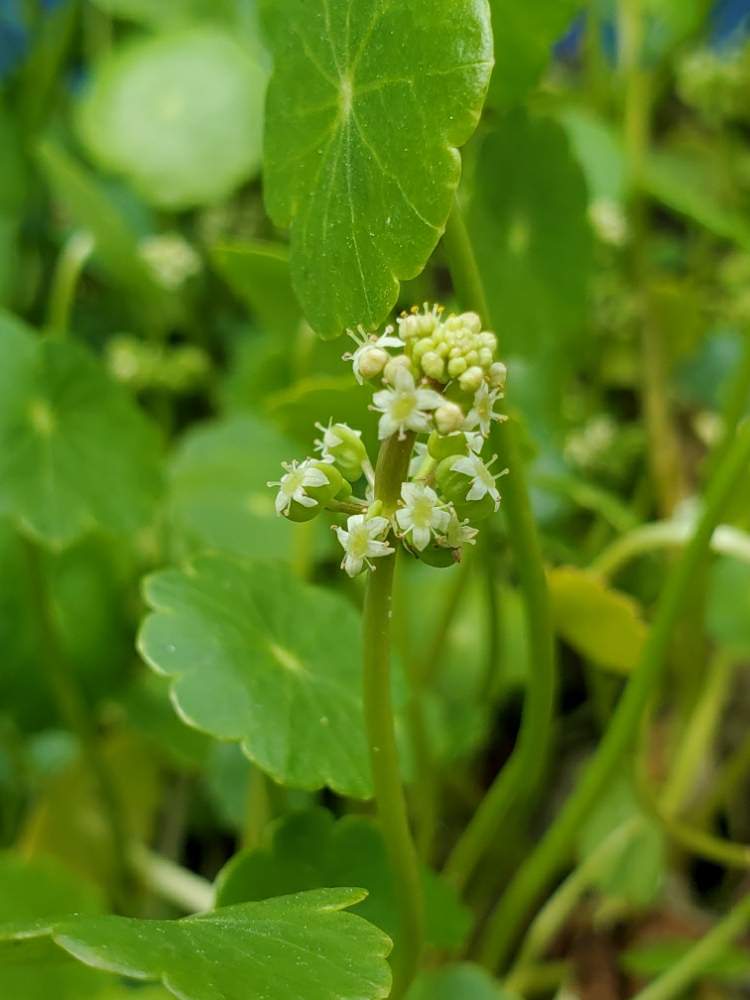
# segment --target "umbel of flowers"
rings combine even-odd
[[[393,553],[398,543],[430,565],[447,566],[460,560],[463,547],[475,544],[479,523],[497,509],[501,500],[496,481],[508,470],[495,471],[495,455],[487,461],[483,454],[493,421],[506,419],[494,409],[503,394],[507,368],[496,359],[497,341],[494,334],[483,330],[480,317],[473,312],[444,316],[441,306],[425,307],[403,314],[381,333],[349,332],[356,348],[342,357],[351,363],[358,383],[374,386],[371,408],[379,413],[378,435],[382,443],[395,435],[412,448],[407,477],[401,485],[399,505],[390,513],[374,497],[375,472],[360,431],[342,423],[317,424],[321,436],[314,444],[319,456],[284,463],[282,479],[267,484],[278,490],[275,503],[277,513],[294,521],[308,521],[325,509],[346,519],[333,527],[344,553],[341,566],[351,577],[376,566],[376,559]]]

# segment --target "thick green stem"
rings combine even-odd
[[[59,640],[41,551],[35,542],[24,540],[31,591],[37,617],[39,638],[42,646],[41,659],[51,691],[61,717],[72,732],[78,737],[84,762],[92,778],[109,831],[115,868],[114,893],[117,904],[122,906],[126,891],[129,860],[126,828],[115,788],[108,768],[101,755],[89,710],[83,698]]]
[[[529,498],[523,461],[515,418],[493,425],[493,441],[502,465],[510,468],[510,474],[503,481],[503,506],[508,526],[508,535],[525,604],[531,668],[519,738],[510,761],[497,777],[452,853],[445,870],[455,885],[462,887],[467,883],[480,860],[493,843],[509,812],[519,801],[527,801],[532,797],[544,774],[549,752],[556,691],[555,644],[543,558]],[[489,324],[493,323],[473,249],[460,209],[456,203],[448,223],[444,240],[456,293],[463,306],[476,309]]]
[[[364,607],[364,706],[368,743],[378,814],[393,873],[399,908],[400,928],[394,965],[394,985],[391,997],[397,1000],[405,994],[417,970],[423,943],[423,902],[417,855],[410,829],[400,771],[391,700],[390,659],[393,578],[396,558],[395,554],[378,559],[376,570],[369,572]],[[395,511],[402,484],[406,478],[414,436],[407,436],[402,442],[394,435],[381,445],[375,477],[375,497],[383,503],[383,514],[388,517]]]
[[[720,922],[666,972],[635,996],[633,1000],[669,1000],[686,996],[688,987],[700,977],[704,972],[750,924],[750,893],[733,908],[725,919]]]
[[[638,667],[631,677],[600,745],[554,823],[520,869],[488,921],[480,946],[481,958],[491,969],[504,966],[528,912],[549,881],[567,862],[577,831],[598,799],[632,750],[643,713],[662,675],[670,642],[691,591],[693,581],[704,565],[713,532],[724,508],[750,461],[750,422],[739,428],[734,444],[718,469],[706,495],[702,514],[692,538],[669,574]]]

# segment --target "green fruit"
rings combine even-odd
[[[491,496],[487,494],[479,500],[466,500],[471,488],[471,481],[470,477],[461,472],[453,471],[451,467],[455,460],[455,456],[451,456],[441,461],[437,468],[435,475],[436,482],[440,493],[444,499],[452,502],[460,520],[468,519],[470,523],[474,524],[485,519],[495,512],[495,503]]]
[[[344,485],[344,479],[337,467],[331,463],[318,461],[312,463],[312,467],[322,472],[326,477],[328,481],[327,485],[321,486],[311,486],[305,487],[305,492],[313,499],[317,500],[320,504],[324,504],[338,495]]]
[[[447,435],[441,435],[433,430],[428,439],[427,446],[429,454],[438,461],[453,456],[468,453],[468,446],[465,435],[461,432],[457,432]]]
[[[460,558],[460,550],[434,544],[430,544],[419,555],[420,560],[433,567],[440,568],[445,568],[456,565]]]
[[[307,522],[315,518],[321,511],[321,504],[317,503],[313,506],[307,507],[296,502],[292,501],[288,511],[285,516],[291,521],[298,523],[302,523]]]

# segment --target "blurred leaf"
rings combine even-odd
[[[97,69],[92,86],[81,105],[79,120],[81,135],[92,155],[106,168],[128,177],[145,198],[158,206],[174,210],[215,202],[225,197],[259,170],[261,152],[262,114],[266,75],[256,53],[225,31],[207,26],[143,39],[117,51]]]
[[[154,613],[145,618],[138,643],[145,660],[158,671],[173,678],[173,699],[184,721],[221,739],[241,741],[246,755],[278,783],[311,790],[327,785],[342,794],[365,799],[372,793],[360,692],[361,637],[358,616],[349,603],[336,594],[300,583],[281,565],[234,560],[217,554],[195,558],[184,571],[166,570],[146,579],[145,596]]]
[[[215,246],[212,251],[212,257],[217,270],[256,317],[261,328],[287,338],[294,333],[301,319],[301,312],[292,290],[288,252],[284,246],[256,240]]]
[[[399,919],[394,883],[381,833],[372,821],[363,817],[347,816],[337,821],[323,808],[289,815],[276,824],[268,847],[258,850],[248,850],[235,855],[217,878],[217,905],[223,906],[318,888],[357,885],[368,890],[369,895],[354,910],[395,939],[398,933]],[[454,949],[461,946],[469,929],[471,918],[467,909],[460,904],[453,891],[428,869],[423,868],[427,943],[437,948]]]
[[[286,0],[279,10],[273,40],[275,67],[268,94],[265,164],[265,193],[269,214],[279,226],[291,226],[291,264],[293,283],[311,326],[324,337],[334,337],[360,323],[372,328],[382,322],[397,301],[400,279],[414,278],[425,265],[444,229],[460,174],[460,160],[456,148],[466,142],[478,122],[493,60],[488,0],[403,0],[398,4],[374,0],[329,5],[321,0]]]
[[[19,925],[63,917],[69,914],[96,914],[101,911],[102,901],[95,891],[51,859],[26,860],[16,854],[5,852],[0,854],[0,925]],[[99,996],[101,988],[109,978],[75,963],[62,953],[48,948],[29,963],[0,964],[0,995],[5,1000],[73,1000],[82,1000]]]
[[[95,5],[110,16],[156,28],[168,28],[185,23],[190,24],[202,18],[209,19],[228,17],[234,6],[231,0],[171,0],[167,3],[155,3],[151,0],[94,0]]]
[[[164,759],[181,768],[193,770],[201,768],[207,761],[213,744],[207,736],[181,723],[174,711],[169,699],[169,685],[166,680],[149,671],[141,674],[120,699],[119,703],[125,710],[130,727],[148,739],[158,750]]]
[[[196,425],[182,440],[172,462],[170,471],[169,518],[178,537],[178,551],[190,553],[207,548],[250,557],[290,558],[298,527],[275,515],[274,494],[265,483],[282,473],[280,462],[294,458],[296,445],[268,423],[248,414],[205,425]]]
[[[619,204],[623,202],[626,194],[627,171],[624,151],[616,130],[603,119],[585,108],[570,106],[565,108],[557,115],[557,119],[566,131],[572,149],[584,172],[591,200],[607,200]]]
[[[750,656],[750,565],[730,557],[720,557],[714,563],[710,572],[706,611],[707,629],[712,639],[739,657]]]
[[[600,576],[587,570],[566,566],[548,570],[548,579],[555,627],[564,640],[583,656],[598,666],[619,673],[629,673],[638,663],[647,631],[638,603],[631,597],[610,587]]]
[[[572,155],[563,129],[551,119],[531,118],[519,111],[505,115],[483,141],[476,170],[476,189],[470,212],[470,221],[491,310],[497,324],[503,353],[544,358],[546,367],[556,369],[549,356],[562,358],[574,337],[578,343],[585,319],[587,287],[592,263],[592,240],[587,215],[588,197],[582,171]]]
[[[552,58],[554,43],[563,35],[577,13],[584,5],[583,0],[536,0],[530,3],[520,3],[516,0],[490,0],[495,38],[495,66],[492,76],[488,101],[495,107],[506,109],[520,102],[536,84]]]
[[[88,884],[93,883],[106,889],[112,885],[115,864],[109,827],[101,807],[101,798],[88,769],[80,758],[61,773],[53,775],[43,787],[30,811],[20,836],[20,848],[29,856],[53,856],[61,861]],[[149,841],[159,802],[158,763],[144,742],[128,732],[119,732],[100,742],[99,751],[107,766],[129,836],[139,842]]]
[[[450,966],[421,974],[412,986],[407,995],[407,1000],[518,1000],[516,995],[502,989],[497,981],[492,979],[485,970],[475,965],[465,963],[460,965]]]
[[[51,188],[55,200],[76,225],[90,232],[94,238],[94,257],[113,282],[128,296],[134,316],[142,323],[144,311],[157,322],[163,322],[175,313],[175,303],[162,288],[157,285],[148,266],[139,253],[137,235],[94,176],[62,149],[46,139],[37,146],[37,160]]]
[[[637,825],[632,836],[627,837],[622,847],[599,873],[596,884],[601,892],[637,907],[645,907],[654,902],[663,886],[666,868],[666,845],[660,828],[640,811],[630,784],[630,777],[620,775],[610,785],[578,833],[578,856],[583,861],[611,835],[625,824],[637,819]]]
[[[689,218],[717,236],[733,241],[746,250],[750,250],[750,218],[732,198],[727,199],[726,192],[717,180],[717,164],[696,150],[674,148],[653,151],[646,160],[644,167],[643,184],[648,193],[672,210]]]
[[[388,996],[391,976],[384,960],[391,944],[386,937],[362,919],[341,910],[363,898],[358,889],[319,890],[259,903],[249,903],[176,921],[148,921],[111,916],[70,919],[50,927],[0,928],[0,961],[21,961],[48,935],[61,948],[85,964],[116,974],[149,981],[162,981],[181,1000],[227,1000],[254,994],[269,1000],[288,1000],[291,995],[305,996],[305,1000],[375,1000]]]
[[[134,532],[152,517],[161,486],[159,449],[155,431],[121,388],[108,379],[93,357],[77,343],[39,338],[8,314],[0,315],[0,353],[4,364],[0,370],[0,512],[12,515],[29,532],[48,545],[62,548],[96,527],[117,533]]]
[[[696,940],[672,939],[637,945],[623,952],[620,957],[620,963],[625,970],[636,976],[647,978],[655,977],[667,972],[685,956],[696,944]],[[718,956],[714,958],[702,967],[702,976],[728,981],[747,981],[750,976],[750,955],[745,947],[737,946],[729,946]]]

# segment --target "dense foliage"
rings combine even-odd
[[[12,0],[0,5],[0,1000],[81,1000],[445,1000],[742,998],[750,987],[750,736],[750,293],[750,53],[739,3],[657,0]]]

